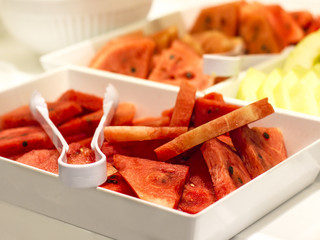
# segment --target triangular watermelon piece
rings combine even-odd
[[[194,23],[194,24],[189,32],[194,33],[202,32],[208,30],[218,30],[230,36],[235,36],[237,33],[239,17],[239,9],[244,2],[240,1],[236,1],[234,2],[226,3],[215,6],[209,7],[202,9]]]
[[[206,96],[197,99],[195,105],[194,110],[194,114],[193,123],[195,127],[199,126],[205,123],[222,116],[230,112],[239,108],[239,106],[227,103],[222,99],[216,99],[218,98],[217,96],[214,100],[212,95],[211,95],[207,97]]]
[[[267,53],[278,53],[285,47],[282,42],[274,31],[273,27],[268,19],[268,12],[263,4],[256,2],[250,2],[252,3],[244,4],[240,9],[240,15],[239,36],[242,37],[246,45],[246,49],[248,54]]]
[[[277,4],[272,4],[274,5],[266,5],[268,19],[275,33],[277,34],[284,45],[296,44],[297,43],[304,37],[304,33],[302,28],[300,27],[289,13],[289,12],[285,11],[281,6]]]
[[[114,157],[114,165],[136,193],[140,199],[141,199],[171,208],[176,208],[181,196],[184,185],[188,175],[189,170],[189,166],[171,164],[169,163],[155,161],[147,159],[132,157],[116,154]]]
[[[230,136],[234,145],[234,146],[241,157],[246,167],[252,178],[256,177],[264,172],[282,161],[287,158],[287,154],[282,133],[278,128],[269,128],[255,127],[251,129],[246,125],[229,132]]]
[[[179,40],[175,40],[172,44],[170,48],[163,50],[160,55],[158,55],[155,61],[154,66],[148,78],[149,79],[155,81],[169,84],[173,85],[180,86],[181,81],[187,81],[196,87],[196,89],[201,90],[211,86],[214,82],[214,78],[210,76],[203,73],[203,61],[201,57],[189,46],[183,42]]]
[[[151,38],[147,37],[137,36],[139,37],[130,37],[113,41],[111,44],[106,44],[100,51],[92,61],[89,66],[97,69],[104,70],[127,75],[142,78],[147,78],[147,76],[151,67],[153,52],[155,48],[155,42]]]
[[[58,159],[60,155],[60,153],[55,149],[49,149],[51,150],[45,149],[41,149],[39,150],[33,150],[29,152],[24,154],[20,157],[16,159],[16,161],[24,164],[44,170],[50,172],[57,174],[58,174]]]
[[[21,127],[6,129],[0,132],[0,156],[9,157],[25,153],[35,149],[46,149],[55,148],[51,140],[43,129],[39,126],[28,126],[26,127]]]
[[[186,184],[185,184],[182,196],[178,206],[179,210],[193,214],[196,214],[210,205],[215,202],[216,199],[213,186],[209,172],[208,168],[204,159],[201,152],[197,146],[196,152],[195,150],[188,159],[184,161],[185,165],[189,166],[190,177]]]
[[[102,188],[108,189],[113,191],[131,196],[136,197],[136,195],[135,193],[119,172],[117,172],[110,176],[109,175],[106,182],[99,186]]]
[[[213,138],[203,144],[201,148],[202,153],[208,167],[214,187],[217,199],[221,199],[228,194],[251,180],[251,178],[248,172],[243,164],[241,158],[233,150],[230,146],[221,141],[216,138]]]

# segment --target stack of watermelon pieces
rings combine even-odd
[[[264,99],[243,107],[224,102],[223,95],[214,92],[196,99],[196,88],[187,81],[182,81],[174,106],[163,111],[161,116],[151,116],[135,118],[136,108],[134,104],[129,102],[120,102],[111,124],[104,129],[105,140],[101,148],[107,159],[107,181],[99,187],[145,200],[157,204],[189,213],[197,213],[287,158],[286,149],[280,129],[276,128],[248,127],[249,123],[260,119],[274,112],[272,106]],[[102,115],[102,98],[70,89],[62,94],[55,102],[48,102],[50,116],[69,144],[68,164],[89,164],[94,162],[94,154],[90,147],[91,138]],[[58,160],[59,154],[44,131],[32,117],[28,106],[22,106],[0,116],[0,156],[53,173],[58,174]]]
[[[298,11],[290,12],[275,4],[268,5],[256,2],[236,1],[202,9],[188,32],[183,35],[179,35],[178,26],[174,25],[151,34],[144,34],[142,30],[117,37],[107,42],[90,61],[89,67],[158,82],[179,86],[181,82],[186,80],[199,90],[203,90],[225,79],[219,76],[203,74],[203,63],[202,58],[203,54],[239,54],[280,53],[285,47],[298,43],[302,38],[320,27],[320,17],[316,17],[307,11]]]

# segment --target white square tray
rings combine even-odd
[[[283,133],[288,153],[288,159],[253,180],[197,214],[193,215],[171,209],[104,189],[100,188],[84,189],[72,189],[62,185],[57,176],[4,158],[0,158],[0,200],[25,208],[99,234],[116,239],[175,239],[179,240],[204,239],[227,239],[233,236],[309,185],[313,183],[319,172],[319,164],[320,144],[319,140],[320,126],[318,119],[306,118],[294,114],[277,111],[277,112],[255,123],[254,125],[280,127]],[[178,88],[155,87],[147,82],[139,83],[132,83],[124,77],[115,74],[98,72],[76,67],[65,67],[46,73],[35,79],[18,87],[0,92],[0,102],[5,103],[0,110],[0,114],[19,106],[28,103],[31,94],[35,89],[39,90],[45,99],[49,101],[55,99],[66,90],[71,88],[103,96],[103,90],[107,83],[113,83],[120,93],[120,101],[130,101],[136,104],[138,116],[158,116],[163,109],[173,108]],[[239,102],[231,99],[225,100],[235,104]],[[197,95],[202,96],[203,92]]]

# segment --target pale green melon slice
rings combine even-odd
[[[292,51],[287,58],[284,63],[284,68],[283,66],[284,71],[288,71],[294,67],[294,66],[299,65],[309,69],[318,62],[320,62],[320,30],[317,31],[312,33],[308,35],[300,41]]]
[[[257,91],[257,98],[260,99],[267,97],[268,97],[268,102],[274,106],[275,106],[275,102],[273,93],[274,89],[277,85],[282,79],[283,77],[283,73],[281,69],[277,68],[273,70],[272,70],[270,74],[267,75],[267,76],[262,82],[260,86]]]
[[[266,78],[266,74],[260,71],[253,68],[250,68],[245,75],[241,81],[240,84],[237,94],[236,98],[247,101],[252,102],[257,100],[257,95],[256,93],[261,84],[264,80]]]
[[[320,112],[319,113],[319,108],[317,100],[318,96],[316,96],[316,90],[320,85],[320,81],[317,75],[314,71],[310,71],[304,75],[304,77],[293,86],[290,91],[290,95],[292,110],[304,113],[318,116]]]

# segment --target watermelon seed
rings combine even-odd
[[[135,67],[131,67],[131,73],[135,73],[136,72],[136,68]]]
[[[220,24],[223,26],[227,25],[226,24],[226,19],[225,18],[221,18],[220,20]]]
[[[269,139],[270,137],[268,133],[264,132],[263,135],[265,139]]]
[[[191,79],[194,77],[192,73],[188,72],[186,74],[186,78]]]
[[[205,21],[205,23],[209,25],[212,21],[211,17],[210,16],[206,16]]]
[[[172,53],[169,57],[169,59],[174,59],[175,57]]]
[[[243,182],[241,178],[238,178],[238,180],[242,185],[243,183]]]
[[[267,48],[269,47],[264,44],[261,45],[261,49],[263,52],[270,53],[271,52],[269,48]]]
[[[23,147],[27,147],[28,146],[28,142],[27,141],[23,141],[22,144]]]
[[[233,175],[233,167],[231,166],[229,166],[228,170],[230,175]]]
[[[107,179],[107,183],[119,184],[118,183],[118,181],[113,179]]]

